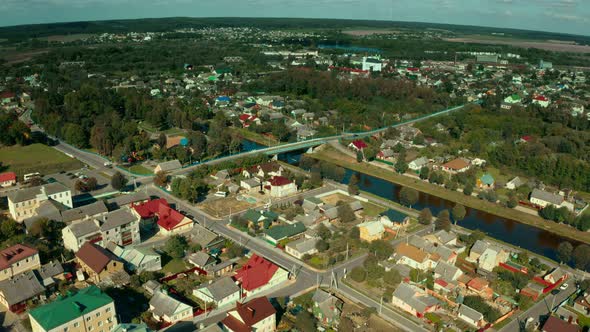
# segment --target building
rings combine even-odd
[[[7,248],[0,251],[0,281],[11,278],[25,272],[34,270],[40,268],[41,266],[39,255],[37,250],[33,248],[20,244],[15,245]]]
[[[73,208],[73,205],[71,191],[65,186],[58,182],[54,182],[40,186],[28,188],[25,188],[13,191],[8,194],[8,204],[10,213],[13,219],[20,222],[26,219],[37,215],[37,210],[43,203],[55,204],[64,209]]]
[[[45,289],[33,271],[27,271],[12,278],[0,281],[0,304],[12,312],[19,313],[26,309],[27,301],[36,299],[41,295],[45,293]]]
[[[585,293],[578,297],[575,301],[573,306],[575,310],[585,315],[586,316],[590,316],[590,294]]]
[[[549,273],[544,276],[543,279],[548,282],[552,284],[558,283],[563,281],[567,279],[569,275],[564,269],[558,266]]]
[[[67,279],[65,278],[63,266],[56,260],[47,263],[43,265],[37,270],[37,274],[43,286],[47,288],[56,286],[59,281]]]
[[[115,326],[113,330],[110,332],[151,332],[153,331],[146,326],[148,325],[142,324],[120,324],[116,326]]]
[[[164,235],[171,235],[176,234],[190,230],[193,226],[193,221],[179,212],[171,208],[166,200],[161,198],[132,206],[142,219],[153,219],[157,218],[157,224],[161,233]]]
[[[374,221],[370,221],[359,224],[356,226],[359,228],[360,238],[361,240],[369,242],[382,239],[385,232],[385,229],[383,225],[378,219]]]
[[[282,176],[284,170],[282,166],[276,162],[271,161],[266,163],[261,164],[247,168],[242,171],[242,175],[246,178],[251,178],[256,177],[262,179],[277,176]]]
[[[396,248],[395,259],[397,260],[397,264],[403,264],[422,271],[428,270],[436,267],[438,259],[432,257],[428,252],[424,251],[413,245],[401,242]]]
[[[285,246],[285,251],[289,254],[301,260],[305,255],[312,255],[317,253],[318,251],[316,247],[317,243],[320,240],[316,238],[302,238],[297,240],[290,242]]]
[[[467,171],[470,167],[470,163],[465,160],[461,158],[457,158],[444,164],[441,166],[442,170],[450,174],[462,173],[463,172]]]
[[[439,262],[434,270],[434,279],[442,279],[448,282],[457,280],[463,274],[462,270],[455,266],[444,262]]]
[[[16,185],[16,183],[17,177],[15,172],[7,172],[3,173],[0,173],[0,187],[8,187]]]
[[[479,268],[478,271],[483,270],[480,272],[490,272],[501,263],[505,263],[508,259],[509,253],[500,247],[489,243],[482,240],[478,240],[472,247],[469,254],[468,260],[477,264]]]
[[[327,292],[321,289],[317,289],[312,298],[313,306],[312,310],[314,315],[323,327],[332,328],[337,328],[340,322],[340,318],[342,311],[344,303],[343,301]]]
[[[241,180],[240,183],[240,187],[244,189],[248,192],[257,192],[261,190],[262,190],[262,184],[258,178],[254,177],[253,178],[249,178]]]
[[[90,332],[111,331],[117,324],[117,316],[113,299],[104,293],[96,286],[91,286],[77,292],[77,293],[63,297],[58,297],[55,301],[40,307],[33,309],[29,312],[29,316],[33,332],[61,332],[65,331],[78,332]]]
[[[415,172],[420,172],[420,171],[423,167],[427,166],[429,162],[428,158],[424,157],[420,157],[412,161],[408,164],[409,169],[410,169]]]
[[[362,140],[355,140],[348,145],[348,147],[356,151],[362,151],[369,146]]]
[[[482,189],[487,189],[494,188],[495,180],[491,174],[487,173],[483,175],[478,179],[477,180],[477,187],[481,188]]]
[[[269,332],[276,331],[276,311],[270,301],[265,297],[259,297],[261,298],[256,298],[246,303],[242,303],[238,302],[235,309],[228,312],[226,317],[220,322],[223,324],[224,330],[236,332],[249,331],[267,331]]]
[[[208,284],[204,287],[202,287],[193,291],[193,295],[199,299],[207,303],[214,303],[218,309],[227,305],[232,305],[240,300],[240,288],[232,278],[228,276],[216,280]]]
[[[368,71],[381,72],[382,70],[383,65],[380,59],[376,58],[368,57],[363,57],[362,62],[362,70],[364,71]]]
[[[547,97],[540,95],[539,96],[535,96],[532,101],[532,104],[535,104],[540,106],[544,108],[548,107],[550,105],[550,101]]]
[[[170,172],[182,168],[180,161],[176,160],[171,160],[173,161],[168,161],[157,164],[157,165],[154,170],[154,174],[156,174],[160,172]]]
[[[61,213],[62,221],[65,223],[71,223],[77,221],[94,217],[98,217],[107,214],[109,211],[103,200],[99,200],[99,201],[86,205],[81,206],[76,208],[64,211]]]
[[[417,317],[423,317],[426,313],[434,311],[439,308],[439,301],[434,297],[429,295],[422,289],[406,283],[401,283],[392,294],[392,304]]]
[[[188,258],[188,262],[195,266],[196,267],[203,269],[207,267],[216,263],[215,259],[205,252],[201,251],[200,251],[190,255]]]
[[[190,242],[194,244],[198,244],[204,249],[208,249],[214,247],[218,245],[223,244],[224,240],[223,238],[218,236],[217,234],[198,224],[194,224],[193,227],[188,234],[188,238]]]
[[[565,199],[563,196],[538,189],[535,188],[531,193],[530,198],[531,203],[543,208],[549,205],[552,205],[556,207],[561,207],[561,206]]]
[[[115,255],[125,262],[126,267],[130,271],[135,271],[139,273],[146,271],[158,271],[162,269],[160,254],[156,253],[152,248],[146,247],[130,247],[125,248],[117,245],[113,242],[109,242],[106,247],[110,251]]]
[[[243,265],[241,269],[237,270],[234,279],[239,282],[243,292],[243,295],[251,296],[285,282],[289,279],[289,273],[285,270],[260,256],[253,254],[246,264]]]
[[[300,222],[298,222],[291,224],[281,225],[275,226],[265,230],[265,239],[269,242],[274,245],[278,245],[281,240],[287,239],[305,232],[306,228],[304,224]]]
[[[62,238],[64,242],[64,247],[75,252],[86,242],[96,243],[101,246],[105,247],[108,243],[112,242],[120,246],[127,246],[140,243],[141,241],[139,225],[140,223],[140,215],[130,208],[124,208],[104,214],[100,214],[97,216],[76,221],[62,229]]]
[[[476,55],[476,62],[481,63],[498,63],[499,56],[496,54],[478,54],[480,55]]]
[[[76,254],[76,263],[80,265],[81,270],[87,274],[90,280],[96,283],[109,279],[116,273],[123,271],[124,273],[124,263],[119,260],[119,258],[109,251],[93,243],[87,242],[80,249]]]
[[[292,181],[284,177],[280,176],[273,176],[264,186],[265,191],[269,192],[271,197],[279,198],[289,196],[297,193],[297,185]]]
[[[457,314],[458,318],[471,325],[477,328],[483,327],[486,323],[484,319],[483,314],[463,304],[461,304],[458,310]]]
[[[543,326],[541,330],[543,332],[578,332],[582,330],[579,325],[575,325],[575,324],[564,321],[554,316],[549,316],[549,317]]]
[[[157,291],[150,300],[149,307],[155,320],[173,324],[179,321],[191,319],[193,315],[193,308],[186,304],[175,299],[163,291]]]
[[[518,94],[514,94],[509,96],[504,99],[504,103],[511,105],[516,104],[522,103],[521,102],[521,98]]]
[[[513,190],[517,189],[518,188],[524,184],[524,182],[521,178],[517,177],[515,177],[507,183],[505,187],[508,189]]]
[[[547,69],[552,69],[553,67],[553,66],[552,62],[545,61],[541,59],[539,62],[539,66],[538,68],[542,70]]]

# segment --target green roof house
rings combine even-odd
[[[275,226],[265,231],[265,236],[266,240],[276,246],[281,240],[286,239],[299,234],[303,233],[306,229],[305,224],[298,222],[293,224]]]
[[[117,324],[117,317],[113,299],[104,293],[94,285],[81,290],[74,294],[59,298],[52,302],[43,306],[34,309],[29,312],[29,316],[33,332],[41,332],[75,330],[80,330],[80,327],[85,327],[84,331],[90,331],[91,326],[92,330],[101,331],[99,330],[111,331]]]

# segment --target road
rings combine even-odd
[[[149,194],[165,198],[171,203],[176,204],[177,209],[185,211],[195,216],[199,223],[211,230],[246,247],[253,252],[262,256],[296,275],[296,280],[294,284],[274,293],[275,296],[284,295],[292,295],[319,285],[330,288],[333,276],[337,283],[337,290],[345,296],[359,303],[369,307],[374,307],[379,310],[379,303],[360,293],[351,289],[341,282],[343,276],[357,266],[361,266],[367,254],[352,258],[338,265],[323,271],[316,270],[304,264],[299,260],[272,246],[260,239],[251,237],[238,230],[228,227],[229,218],[219,220],[211,217],[189,203],[179,199],[153,186],[148,186]],[[383,312],[378,315],[406,331],[428,331],[417,323],[390,309],[383,307]],[[313,195],[318,194],[309,192],[305,195]],[[195,323],[199,322],[202,318],[196,318]],[[323,190],[332,190],[333,188]],[[424,232],[429,230],[421,230]]]

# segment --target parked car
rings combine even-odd
[[[566,283],[564,283],[560,285],[559,289],[561,290],[565,290],[570,286]]]

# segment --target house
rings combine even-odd
[[[320,240],[316,238],[302,238],[295,241],[289,242],[285,247],[285,251],[289,254],[301,260],[305,255],[312,255],[317,253],[318,251],[316,248],[317,242]]]
[[[133,204],[142,203],[149,201],[150,197],[143,191],[139,192],[135,192],[130,194],[117,196],[117,197],[107,200],[106,204],[110,210],[114,210],[126,207],[132,207]]]
[[[226,276],[209,283],[204,287],[202,287],[193,291],[193,295],[197,298],[207,303],[214,303],[217,308],[223,307],[227,305],[232,305],[240,300],[240,289],[234,280],[230,277]]]
[[[383,65],[380,59],[369,57],[363,57],[362,62],[362,70],[365,71],[369,71],[380,72],[382,71],[382,67]]]
[[[179,321],[191,319],[193,315],[193,308],[186,304],[175,299],[163,291],[157,291],[152,297],[149,302],[149,309],[152,313],[153,317],[155,320],[173,324]]]
[[[8,205],[10,213],[13,219],[20,222],[28,218],[33,217],[38,215],[37,210],[43,203],[54,204],[64,210],[73,207],[72,197],[70,189],[58,182],[54,182],[40,186],[16,190],[8,193]]]
[[[241,216],[248,222],[248,227],[253,227],[256,223],[260,228],[267,229],[278,219],[278,215],[272,211],[268,210],[264,211],[259,211],[250,209]]]
[[[16,97],[16,95],[14,92],[8,91],[2,91],[0,94],[0,103],[2,104],[6,104],[10,103],[14,101]]]
[[[355,140],[349,144],[348,147],[356,151],[362,151],[369,146],[362,140]]]
[[[453,265],[451,265],[445,262],[439,262],[434,270],[434,279],[442,279],[446,281],[454,281],[458,279],[464,273],[460,269]]]
[[[193,227],[193,221],[179,212],[171,208],[166,200],[162,198],[159,199],[151,200],[147,202],[132,206],[142,219],[152,219],[157,217],[157,223],[160,233],[167,236],[187,231]]]
[[[548,192],[536,188],[531,192],[530,199],[530,203],[534,204],[543,208],[549,205],[553,205],[560,208],[565,199],[561,195]]]
[[[157,281],[155,280],[149,280],[143,284],[142,287],[147,293],[153,296],[155,293],[160,291],[162,285]]]
[[[258,177],[258,178],[262,179],[274,176],[281,176],[284,171],[283,167],[277,162],[272,161],[269,162],[250,167],[242,170],[242,175],[246,178]]]
[[[415,286],[405,283],[401,283],[392,294],[392,304],[417,317],[423,317],[426,313],[434,311],[438,309],[440,305],[438,300],[432,296],[428,295],[424,290]]]
[[[272,244],[276,246],[281,241],[300,234],[306,230],[305,224],[298,222],[291,224],[281,225],[275,226],[265,230],[265,239]]]
[[[236,332],[249,331],[276,331],[276,311],[270,301],[265,297],[258,297],[246,303],[237,302],[235,309],[228,312],[226,317],[220,322],[223,324],[224,330]]]
[[[80,220],[93,217],[98,217],[102,215],[107,214],[109,211],[103,200],[99,200],[99,201],[86,205],[81,206],[76,208],[64,211],[61,213],[62,221],[68,224]]]
[[[550,316],[546,321],[541,330],[543,332],[578,332],[582,330],[579,325],[576,325],[572,323],[569,323],[554,316]]]
[[[469,261],[477,263],[479,268],[478,271],[485,272],[490,272],[501,263],[505,263],[508,259],[509,253],[503,249],[497,246],[482,240],[478,240],[472,247],[470,251],[468,259]]]
[[[312,298],[313,304],[312,310],[314,315],[319,322],[323,327],[330,328],[336,328],[340,322],[340,318],[344,304],[342,300],[321,289],[317,289]]]
[[[386,215],[380,217],[380,220],[385,227],[393,228],[397,228],[406,226],[409,224],[410,218],[408,215],[400,211],[392,209],[389,209],[386,213]],[[391,223],[391,225],[386,225],[385,219]]]
[[[370,242],[382,239],[385,232],[385,229],[383,225],[378,219],[374,221],[370,221],[359,224],[355,227],[359,228],[360,235],[360,239],[364,241]]]
[[[543,277],[544,280],[552,284],[558,283],[561,282],[569,277],[569,275],[565,270],[558,266],[549,273]]]
[[[506,184],[505,186],[507,189],[514,190],[518,188],[524,184],[525,183],[521,178],[517,177],[515,177]]]
[[[234,278],[241,285],[243,292],[246,296],[251,296],[257,293],[261,292],[278,285],[288,280],[289,274],[287,271],[279,267],[273,263],[255,254],[253,254],[246,264],[236,271]]]
[[[504,103],[511,105],[516,104],[522,103],[521,102],[521,97],[517,94],[512,94],[504,99]]]
[[[493,291],[489,286],[489,281],[485,279],[478,277],[471,279],[466,285],[468,290],[484,298],[488,299],[492,297],[493,295]]]
[[[139,225],[140,223],[140,216],[132,209],[128,207],[97,216],[76,221],[62,229],[62,238],[64,243],[64,247],[75,252],[86,242],[94,243],[104,247],[111,241],[120,246],[127,246],[140,243],[141,241]]]
[[[215,264],[215,259],[205,252],[200,251],[189,255],[188,260],[188,262],[195,266],[196,267],[203,269],[208,266],[211,265]]]
[[[110,251],[115,255],[125,262],[126,266],[129,271],[135,271],[138,273],[145,271],[158,271],[162,269],[161,260],[161,255],[156,252],[151,248],[147,247],[138,247],[126,248],[119,246],[113,242],[109,242],[106,247]]]
[[[193,227],[187,235],[188,240],[192,243],[200,245],[204,249],[209,249],[218,245],[223,244],[224,240],[223,238],[218,236],[217,234],[198,224],[194,224]]]
[[[240,187],[243,188],[249,192],[258,192],[262,190],[262,185],[259,179],[255,177],[251,178],[249,178],[241,180],[240,183]]]
[[[402,264],[407,265],[415,269],[418,269],[424,271],[436,267],[437,263],[437,259],[431,258],[431,256],[428,252],[421,250],[417,247],[413,245],[401,242],[395,249],[396,252],[394,258],[397,264]]]
[[[182,166],[179,160],[171,160],[173,161],[168,161],[157,164],[157,165],[154,170],[154,174],[156,174],[160,172],[170,172],[182,168]]]
[[[412,161],[408,164],[409,169],[410,169],[415,172],[420,172],[420,171],[423,167],[427,166],[429,162],[428,158],[424,157],[420,157]]]
[[[49,303],[31,310],[29,316],[33,332],[51,332],[74,331],[86,332],[103,330],[108,331],[112,330],[118,323],[117,316],[113,299],[103,292],[95,285],[80,290],[76,293],[58,297],[55,301]]]
[[[590,294],[584,293],[575,300],[573,306],[575,310],[585,315],[586,316],[590,316]]]
[[[482,189],[487,189],[494,188],[495,181],[492,175],[488,173],[487,173],[483,175],[478,179],[477,180],[477,187],[481,188]]]
[[[240,258],[235,258],[229,260],[223,261],[217,264],[206,266],[205,270],[209,276],[217,277],[222,276],[228,274],[233,271],[234,267],[239,259]]]
[[[444,164],[441,166],[442,170],[450,174],[462,173],[463,172],[467,171],[470,167],[470,163],[464,159],[460,158],[457,158]]]
[[[432,240],[431,242],[437,243],[441,245],[448,246],[457,246],[457,234],[453,232],[449,232],[445,230],[440,230],[431,235]],[[426,239],[429,236],[425,236]]]
[[[12,186],[16,185],[16,183],[17,177],[15,172],[3,172],[5,173],[0,173],[0,187],[4,187],[3,188]]]
[[[280,176],[273,176],[264,186],[265,191],[269,192],[271,197],[280,198],[292,195],[297,193],[297,185],[292,181],[287,178]]]
[[[20,312],[26,308],[26,301],[37,298],[41,295],[45,293],[45,289],[38,279],[33,271],[27,271],[12,278],[0,281],[0,304],[12,312]]]
[[[42,285],[46,288],[56,286],[59,281],[66,279],[64,274],[64,270],[62,265],[56,260],[47,263],[43,265],[36,271],[40,281]]]
[[[109,279],[115,274],[124,271],[124,264],[111,252],[95,244],[87,242],[76,252],[76,262],[80,267],[81,270],[87,274],[89,279],[96,283]]]
[[[151,332],[153,331],[146,326],[148,325],[142,324],[131,324],[133,323],[127,324],[128,323],[124,324],[120,324],[114,327],[114,329],[110,331],[113,332]]]
[[[38,250],[21,244],[17,244],[0,251],[0,281],[15,277],[20,274],[40,268],[40,260]]]
[[[484,319],[483,314],[463,304],[462,303],[459,307],[457,314],[458,318],[471,325],[477,328],[483,327],[486,323]]]
[[[535,104],[540,106],[544,108],[548,107],[550,103],[550,100],[546,97],[542,95],[538,95],[538,96],[533,97],[532,104]]]

